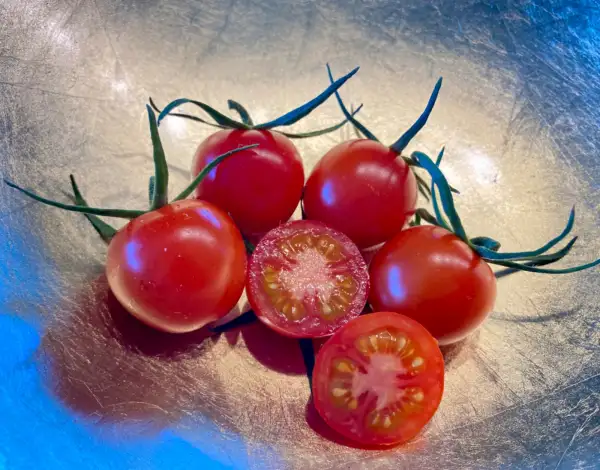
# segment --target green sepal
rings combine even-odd
[[[432,179],[432,198],[435,198],[435,190],[434,186],[436,186],[440,193],[440,198],[444,211],[449,219],[452,228],[455,234],[464,241],[468,243],[468,238],[460,218],[455,208],[451,190],[447,181],[444,175],[439,168],[437,164],[432,161],[426,154],[417,151],[412,153],[412,158],[429,173]],[[443,148],[437,160],[441,162],[444,150]],[[438,210],[435,215],[438,216]],[[439,221],[444,222],[443,219]]]
[[[66,204],[48,199],[44,197],[40,196],[33,192],[23,188],[5,179],[3,180],[8,186],[21,192],[31,198],[37,201],[50,206],[73,212],[102,216],[129,219],[133,219],[145,213],[145,211],[135,210],[113,209],[106,209],[77,205]]]
[[[217,157],[204,168],[194,179],[173,201],[177,201],[182,200],[188,197],[195,189],[206,176],[222,161],[226,158],[236,153],[253,148],[258,146],[260,144],[253,144],[241,147],[229,151]]]
[[[149,177],[148,191],[149,201],[150,205],[152,205],[153,197],[154,199],[155,183],[155,177],[154,175]]]
[[[379,142],[379,141],[375,135],[367,129],[364,125],[354,118],[352,114],[348,110],[342,100],[340,95],[336,90],[335,96],[339,106],[346,119],[351,122],[353,126],[361,132],[367,139]],[[330,83],[334,84],[334,81],[330,66],[328,64],[326,65]]]
[[[478,237],[474,237],[470,239],[470,244],[486,248],[492,251],[497,252],[501,247],[501,243],[489,237],[483,236]]]
[[[215,128],[224,129],[228,128],[228,127],[211,122],[205,120],[196,116],[191,115],[183,113],[169,113],[169,116],[174,117],[178,117],[190,120],[208,125]],[[150,96],[149,102],[153,109],[160,114],[162,111],[154,102]]]
[[[398,154],[402,154],[401,153],[415,136],[425,125],[432,111],[438,96],[442,83],[442,79],[440,76],[434,88],[424,111],[410,128],[393,144],[389,147]]]
[[[115,228],[103,221],[97,216],[89,214],[84,214],[93,227],[103,240],[108,244],[117,232]],[[73,198],[76,205],[86,207],[90,207],[81,193],[73,175],[69,175],[73,193]]]
[[[316,97],[303,105],[271,121],[254,126],[255,129],[270,129],[275,127],[288,126],[293,124],[306,116],[328,99],[333,94],[348,80],[357,73],[360,67],[357,67],[344,76],[337,80],[332,82],[329,87]]]
[[[243,123],[234,120],[225,115],[208,105],[199,101],[183,98],[177,99],[168,104],[161,112],[158,117],[158,124],[160,125],[161,121],[174,109],[184,104],[192,104],[199,107],[203,110],[218,124],[226,128],[241,129],[249,129],[249,126]]]
[[[544,253],[551,249],[569,235],[574,225],[575,217],[575,208],[573,207],[570,212],[570,216],[566,225],[562,232],[557,236],[541,247],[535,250],[530,251],[498,253],[491,253],[484,247],[479,247],[478,251],[481,256],[492,259],[499,260],[531,259]]]
[[[242,123],[246,125],[251,128],[254,124],[248,110],[242,105],[238,102],[231,99],[230,98],[227,102],[230,110],[236,111],[239,115],[241,119]]]
[[[153,148],[153,156],[155,171],[155,175],[153,195],[150,209],[153,210],[159,209],[168,203],[168,187],[169,173],[165,155],[158,129],[156,116],[151,106],[146,105],[148,115],[150,131]]]
[[[284,135],[289,138],[298,138],[300,139],[305,138],[309,138],[324,135],[335,131],[343,127],[346,123],[350,122],[346,119],[337,124],[333,126],[327,128],[309,132],[303,133],[291,133],[283,132],[276,130],[273,132],[278,132]],[[362,104],[351,114],[354,115],[359,112],[363,105]]]

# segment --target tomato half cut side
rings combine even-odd
[[[444,361],[437,342],[425,328],[410,318],[391,312],[379,312],[362,316],[350,322],[333,335],[317,354],[313,375],[313,398],[316,409],[326,423],[340,434],[363,445],[384,446],[400,444],[415,437],[434,415],[442,399],[444,384]]]
[[[369,289],[368,270],[359,250],[348,237],[319,222],[302,220],[287,223],[269,232],[258,244],[250,260],[247,284],[248,300],[258,318],[268,326],[286,336],[302,338],[326,337],[361,313],[365,305]]]

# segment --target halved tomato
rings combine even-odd
[[[317,411],[328,425],[343,436],[364,445],[395,445],[409,440],[418,434],[435,413],[441,401],[444,384],[444,361],[437,342],[425,328],[410,318],[391,312],[380,312],[362,316],[350,322],[333,335],[318,353],[313,373],[313,399]]]
[[[269,232],[258,244],[250,260],[247,283],[248,300],[258,318],[268,326],[286,336],[302,338],[327,336],[346,323],[360,314],[365,305],[369,289],[368,270],[359,250],[348,237],[319,222],[302,220],[287,223]]]

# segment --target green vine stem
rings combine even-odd
[[[411,158],[421,165],[430,175],[432,179],[433,202],[436,200],[435,192],[439,191],[443,212],[434,205],[435,217],[435,225],[446,228],[454,233],[487,262],[516,270],[539,273],[556,274],[567,274],[591,268],[600,265],[600,259],[584,264],[568,268],[560,269],[541,268],[537,266],[550,264],[560,260],[569,253],[577,241],[577,237],[573,237],[563,248],[553,253],[546,253],[565,239],[573,229],[576,212],[572,209],[566,225],[560,234],[553,238],[538,249],[518,252],[500,252],[500,243],[490,237],[476,237],[469,239],[455,206],[450,186],[439,167],[440,157],[437,163],[432,161],[427,155],[421,152],[413,152]],[[449,222],[444,219],[445,214]],[[419,214],[422,218],[423,211]]]
[[[70,175],[75,204],[68,204],[46,198],[5,179],[6,184],[33,199],[47,205],[65,210],[85,214],[90,222],[103,239],[108,240],[117,232],[114,228],[100,220],[97,216],[101,216],[130,219],[135,218],[169,204],[168,197],[168,186],[169,174],[164,151],[160,138],[155,113],[151,107],[147,106],[151,139],[152,139],[155,174],[150,179],[149,184],[150,208],[146,210],[113,209],[90,207],[81,194],[73,175]],[[217,157],[208,165],[201,172],[172,202],[181,200],[189,196],[211,170],[222,161],[233,154],[257,147],[259,144],[252,144],[231,150]]]
[[[396,142],[389,147],[395,154],[400,156],[409,166],[416,167],[421,167],[418,163],[408,157],[403,156],[402,152],[410,142],[426,124],[437,100],[442,84],[442,78],[439,78],[431,94],[425,109],[419,117],[407,131],[398,138]],[[363,136],[368,139],[378,142],[380,141],[366,126],[356,119],[352,113],[348,110],[337,90],[335,96],[342,113],[353,126],[358,137]],[[431,196],[431,191],[427,182],[416,172],[414,172],[416,178],[419,191],[425,199],[429,201]],[[334,80],[331,68],[327,63],[327,71],[330,82],[333,83]],[[459,193],[456,189],[450,187],[452,192]]]
[[[348,122],[347,118],[336,125],[321,129],[304,133],[289,133],[280,131],[274,128],[289,126],[304,118],[323,103],[352,77],[358,71],[358,67],[332,83],[329,87],[313,99],[285,114],[273,120],[255,125],[248,110],[238,102],[233,100],[228,100],[228,107],[239,115],[240,121],[231,118],[212,107],[200,101],[185,98],[177,99],[168,104],[161,110],[157,107],[152,98],[149,99],[151,107],[159,113],[158,126],[167,115],[185,118],[219,128],[272,130],[280,133],[290,138],[308,138],[323,135],[334,131],[340,128]],[[198,107],[208,114],[214,123],[189,114],[172,112],[176,108],[184,104],[191,104]],[[355,115],[360,109],[360,107],[350,115]]]

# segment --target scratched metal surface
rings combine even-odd
[[[595,0],[552,1],[408,0],[333,1],[205,0],[0,0],[0,174],[56,197],[63,197],[71,170],[78,175],[84,192],[95,204],[142,207],[152,166],[143,106],[150,94],[160,103],[181,96],[200,98],[224,109],[227,97],[247,104],[258,118],[272,117],[310,97],[327,84],[324,65],[328,60],[339,74],[358,64],[363,68],[342,92],[348,101],[366,103],[361,116],[380,137],[391,142],[420,111],[437,76],[444,76],[444,88],[429,125],[412,145],[431,152],[447,145],[445,169],[453,184],[463,190],[458,205],[472,234],[493,234],[510,250],[536,246],[561,229],[572,203],[577,205],[580,242],[569,263],[586,261],[600,254],[600,4]],[[215,339],[198,334],[175,339],[147,330],[123,312],[108,295],[101,273],[105,248],[82,217],[37,205],[0,186],[0,469],[139,469],[228,468],[275,469],[600,468],[600,270],[557,278],[522,273],[500,278],[497,307],[481,331],[447,353],[447,384],[443,404],[428,429],[411,445],[385,452],[362,451],[331,442],[308,404],[309,392],[297,346],[255,324]],[[193,149],[211,130],[169,118],[161,128],[176,187],[184,186]],[[297,143],[308,168],[331,146],[351,136],[347,129],[330,136]],[[335,104],[329,102],[298,128],[307,130],[340,118]]]

